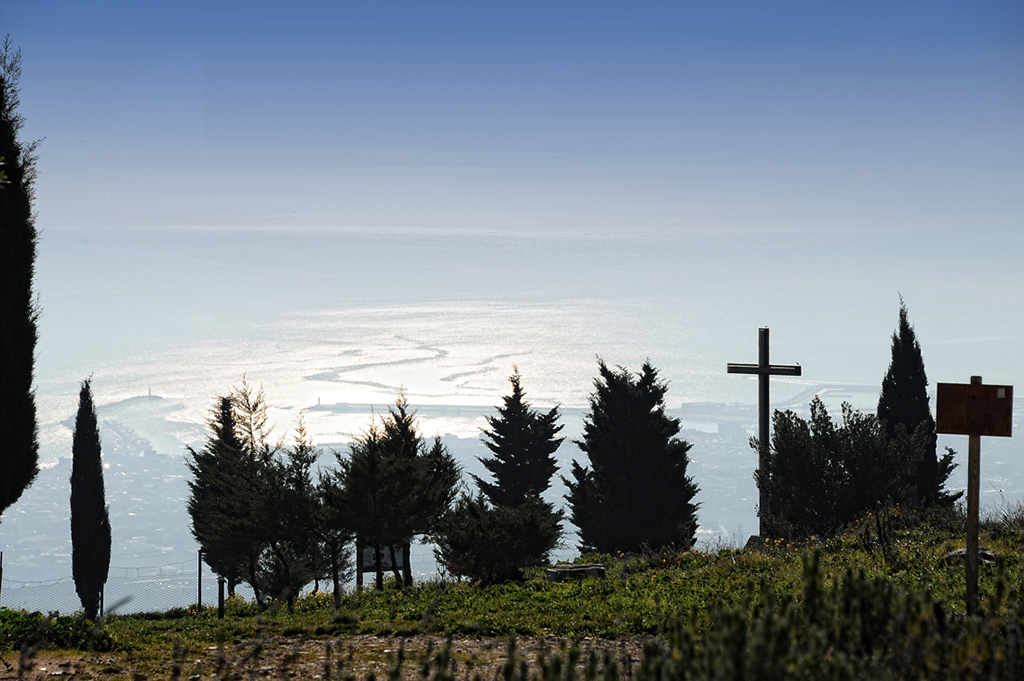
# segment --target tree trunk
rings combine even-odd
[[[399,571],[394,547],[393,545],[388,548],[391,561],[392,571],[395,577],[396,584],[401,585],[403,584],[403,578]]]
[[[377,590],[383,590],[383,571],[382,564],[381,547],[378,545],[374,547],[376,582],[375,582]]]
[[[341,604],[339,565],[339,557],[340,549],[336,544],[332,544],[331,549],[331,562],[333,593],[333,605],[335,610],[340,610]]]

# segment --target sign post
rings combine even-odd
[[[758,402],[759,411],[758,444],[759,457],[758,468],[763,472],[765,465],[765,456],[768,450],[770,429],[769,376],[774,375],[801,376],[801,365],[771,365],[769,361],[769,329],[762,326],[759,330],[759,364],[743,364],[731,363],[727,364],[727,373],[754,374],[758,376],[759,397]],[[759,536],[764,536],[763,519],[770,507],[770,499],[763,490],[759,490]]]
[[[1010,437],[1012,433],[1013,386],[993,385],[983,385],[981,376],[972,376],[970,384],[937,383],[936,432],[947,434],[965,434],[969,436],[968,451],[967,521],[966,560],[966,608],[969,615],[976,614],[978,605],[977,589],[978,573],[978,523],[980,496],[980,436]]]

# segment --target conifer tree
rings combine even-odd
[[[290,611],[303,586],[320,577],[319,570],[320,546],[318,535],[315,531],[317,494],[311,471],[321,452],[315,447],[300,414],[296,428],[293,446],[285,450],[282,456],[272,461],[268,474],[267,495],[268,547],[261,561],[264,575],[264,588],[277,598],[285,597]]]
[[[512,393],[504,397],[504,405],[498,408],[499,416],[487,416],[488,429],[483,431],[484,443],[494,456],[478,459],[493,476],[493,484],[472,475],[478,487],[490,503],[497,506],[518,506],[530,498],[539,497],[550,485],[551,479],[558,467],[554,455],[564,438],[555,437],[563,426],[557,423],[559,416],[557,405],[544,414],[532,409],[525,399],[518,368],[509,379],[512,386]]]
[[[0,185],[0,443],[0,514],[16,502],[38,473],[38,445],[36,411],[33,388],[33,375],[37,330],[38,308],[33,291],[34,266],[38,239],[32,212],[33,190],[36,173],[36,143],[26,143],[18,139],[25,120],[18,112],[22,53],[13,49],[8,36],[0,49],[0,157],[2,161],[3,181]]]
[[[956,465],[953,461],[954,452],[948,449],[941,459],[937,457],[935,423],[930,410],[926,376],[920,345],[913,327],[909,322],[906,304],[901,295],[898,325],[892,336],[892,358],[883,381],[876,415],[885,425],[886,432],[890,439],[896,438],[898,428],[903,428],[909,436],[921,431],[926,439],[925,450],[911,475],[918,499],[925,504],[949,505],[961,495],[951,495],[944,491],[945,484]]]
[[[236,433],[234,410],[231,397],[217,397],[217,404],[208,423],[210,434],[203,449],[199,451],[189,447],[190,458],[187,465],[193,477],[188,483],[191,491],[187,506],[192,522],[192,534],[202,549],[205,561],[215,573],[227,580],[229,595],[234,595],[236,585],[240,582],[245,558],[244,548],[231,533],[231,526],[225,517],[232,512],[233,478],[242,461],[241,444]]]
[[[351,446],[348,459],[337,453],[338,469],[333,473],[338,491],[334,499],[337,512],[347,519],[357,538],[357,544],[375,551],[376,581],[378,588],[383,587],[382,552],[408,546],[414,536],[432,532],[453,501],[460,476],[460,468],[438,437],[429,447],[415,428],[415,414],[409,410],[405,396],[401,394],[379,427],[374,422],[368,431]],[[412,585],[411,569],[406,560],[402,583]]]
[[[210,566],[231,581],[232,575],[250,585],[260,606],[265,604],[265,564],[263,560],[274,527],[269,518],[273,478],[272,463],[278,448],[268,443],[267,404],[263,389],[254,390],[243,380],[242,386],[234,390],[231,396],[220,398],[209,425],[211,433],[201,453],[189,448],[191,459],[188,464],[194,478],[189,482],[192,493],[189,503],[193,534],[208,556]]]
[[[558,467],[554,454],[564,438],[555,437],[563,427],[557,423],[559,415],[557,406],[545,413],[536,412],[525,400],[518,369],[513,369],[511,394],[504,397],[504,405],[498,408],[499,415],[487,417],[489,429],[484,431],[484,442],[494,456],[479,459],[495,478],[492,484],[472,475],[481,493],[475,497],[464,493],[442,521],[433,538],[437,546],[434,556],[451,574],[466,577],[483,584],[521,580],[523,568],[545,563],[561,537],[562,513],[541,497]]]
[[[75,585],[87,619],[95,621],[102,605],[104,585],[108,577],[111,549],[111,530],[109,520],[109,510],[105,503],[101,447],[96,413],[93,402],[90,379],[86,379],[81,386],[79,406],[73,435],[71,489],[70,505],[71,509],[72,565]]]
[[[676,437],[680,429],[679,420],[665,415],[664,397],[668,387],[658,379],[656,369],[647,361],[636,378],[627,369],[612,370],[599,359],[599,378],[595,380],[595,390],[590,399],[591,413],[585,418],[583,440],[575,442],[589,458],[590,468],[573,461],[573,480],[566,480],[572,521],[580,529],[580,550],[606,553],[672,546],[688,549],[695,541],[697,505],[692,502],[698,488],[687,472],[689,443]]]

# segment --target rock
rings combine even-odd
[[[967,553],[966,548],[960,548],[947,553],[942,560],[943,565],[957,565],[965,562]],[[981,547],[978,551],[979,562],[992,563],[996,561],[996,556],[994,552],[987,548]]]
[[[760,535],[751,535],[748,539],[744,547],[744,551],[752,550],[756,551],[764,549],[764,541]]]
[[[604,565],[595,563],[596,564],[558,564],[547,569],[547,577],[548,581],[559,582],[575,579],[582,579],[586,577],[601,579],[605,578],[605,569]]]

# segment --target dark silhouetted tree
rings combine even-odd
[[[545,413],[536,412],[525,400],[517,368],[510,378],[512,393],[504,397],[504,405],[498,408],[499,415],[487,417],[489,429],[484,430],[484,443],[494,455],[479,460],[495,478],[492,484],[472,475],[481,493],[476,498],[465,493],[445,516],[433,538],[437,546],[435,557],[453,574],[486,584],[522,579],[522,568],[545,563],[560,539],[562,514],[541,498],[558,466],[554,454],[564,438],[556,437],[562,426],[557,423],[559,415],[556,407]]]
[[[342,585],[352,578],[350,565],[351,553],[349,547],[353,537],[352,524],[345,514],[340,500],[342,492],[335,475],[323,468],[319,472],[316,494],[315,518],[314,529],[321,543],[325,557],[325,575],[331,579],[333,590],[333,602],[335,608],[341,608]]]
[[[564,438],[555,437],[563,426],[557,423],[559,415],[557,406],[544,414],[532,409],[525,400],[519,372],[516,368],[510,379],[512,393],[504,397],[504,405],[498,408],[498,416],[487,416],[488,429],[483,430],[484,443],[494,456],[478,458],[492,475],[495,482],[487,482],[472,474],[478,487],[491,504],[499,506],[518,506],[528,499],[539,497],[550,485],[551,479],[558,467],[554,455]]]
[[[461,469],[437,437],[429,447],[416,430],[414,413],[410,412],[405,395],[400,395],[379,426],[375,423],[350,447],[350,455],[346,458],[337,453],[338,469],[334,472],[337,494],[334,498],[337,513],[346,518],[357,539],[357,546],[374,549],[377,587],[383,587],[382,552],[408,547],[414,536],[431,533],[454,500]],[[411,570],[406,560],[402,583],[411,584]]]
[[[262,559],[265,590],[276,597],[286,599],[290,611],[303,586],[319,577],[320,542],[314,524],[317,520],[317,492],[312,475],[312,467],[319,457],[320,451],[315,447],[300,414],[296,428],[293,446],[283,451],[272,462],[266,473],[270,476],[266,486],[268,508],[266,513],[268,545]]]
[[[918,500],[926,505],[951,505],[961,494],[952,495],[945,491],[945,484],[956,465],[953,461],[955,453],[948,448],[940,460],[937,455],[935,423],[930,410],[926,375],[920,346],[913,327],[909,322],[907,308],[901,295],[898,325],[892,336],[892,356],[888,370],[883,380],[877,411],[878,418],[884,423],[887,435],[892,439],[897,437],[897,430],[902,427],[911,436],[920,430],[926,441],[926,448],[911,475]]]
[[[572,468],[573,480],[566,480],[573,523],[580,529],[580,550],[606,553],[672,546],[688,549],[695,541],[697,505],[691,501],[699,489],[687,472],[689,443],[676,437],[680,429],[679,420],[665,415],[664,398],[668,386],[658,380],[656,369],[647,361],[636,378],[625,369],[613,370],[599,360],[599,377],[595,381],[595,391],[590,398],[590,412],[584,421],[583,440],[575,442],[589,458],[590,468],[585,468],[575,461]]]
[[[189,448],[191,459],[188,464],[194,478],[189,482],[192,493],[188,504],[193,534],[203,550],[211,567],[230,580],[234,577],[249,584],[261,608],[265,602],[263,554],[270,542],[273,525],[269,517],[274,477],[272,467],[278,448],[268,443],[267,403],[262,389],[254,390],[243,380],[242,386],[234,390],[231,396],[220,398],[209,423],[210,433],[202,452]]]
[[[483,585],[523,580],[522,568],[546,563],[552,550],[561,538],[561,513],[552,511],[552,505],[533,495],[516,506],[491,506],[481,493],[475,497],[463,493],[440,522],[438,530],[432,536],[436,542],[435,556],[451,575],[468,578]]]
[[[37,330],[38,308],[33,291],[34,266],[38,239],[32,212],[33,188],[36,175],[36,143],[25,143],[18,139],[25,120],[18,112],[21,68],[21,52],[13,50],[9,36],[0,48],[0,155],[3,159],[4,182],[0,186],[0,443],[0,514],[16,502],[38,473],[38,445],[36,411],[33,387],[33,375]]]
[[[754,473],[758,486],[768,492],[772,499],[772,507],[763,519],[767,536],[791,539],[812,536],[828,536],[847,526],[879,503],[906,502],[914,499],[914,488],[909,477],[927,447],[927,436],[923,431],[909,436],[902,428],[891,438],[887,436],[883,425],[877,417],[854,410],[847,404],[843,405],[842,423],[837,426],[830,417],[823,403],[816,397],[811,403],[811,417],[808,422],[791,411],[774,412],[772,441],[763,469]],[[757,442],[750,444],[757,450]]]
[[[111,551],[111,532],[108,509],[105,500],[101,447],[96,413],[91,392],[91,381],[88,379],[82,382],[73,438],[70,508],[71,512],[72,565],[75,586],[87,618],[95,622],[102,606],[104,584],[107,580]]]

